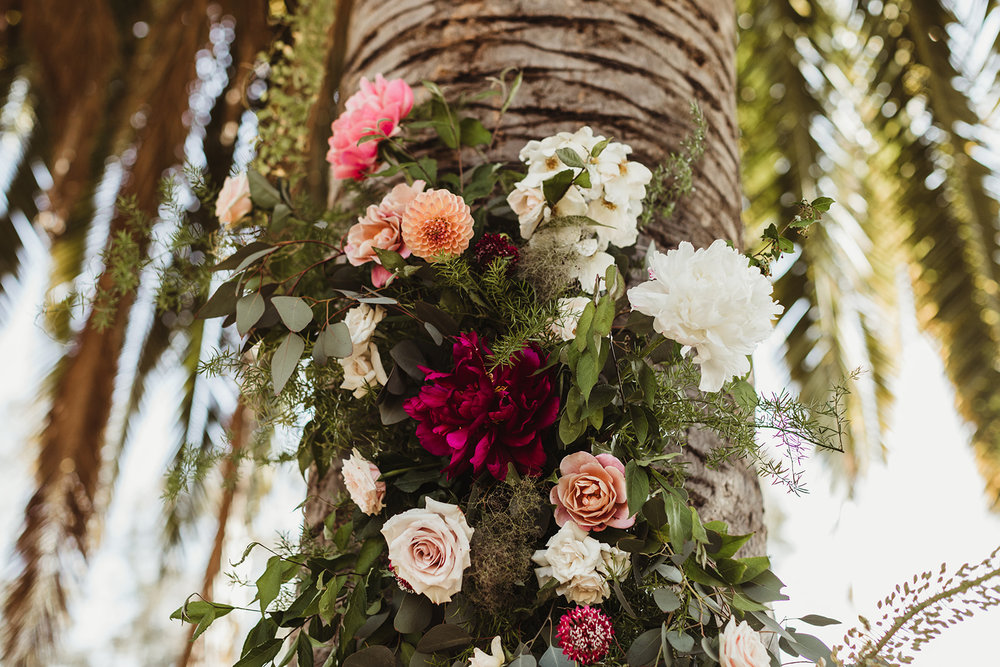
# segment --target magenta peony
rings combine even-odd
[[[411,87],[401,79],[387,80],[379,73],[372,83],[365,78],[361,79],[360,90],[347,100],[344,111],[332,124],[332,135],[329,141],[330,148],[326,158],[333,167],[334,177],[340,179],[349,178],[360,180],[375,169],[379,139],[358,143],[364,137],[379,133],[390,136],[396,133],[400,122],[412,109],[414,99]]]
[[[547,374],[533,375],[547,360],[533,347],[524,348],[511,359],[509,363],[487,372],[485,359],[492,353],[474,332],[460,334],[453,348],[454,369],[448,373],[424,369],[426,382],[418,395],[407,400],[404,406],[407,413],[419,422],[416,432],[422,446],[432,454],[451,457],[445,472],[452,478],[471,467],[476,476],[486,469],[496,479],[505,480],[509,462],[521,474],[538,474],[546,460],[539,432],[555,422],[558,415],[559,399]]]

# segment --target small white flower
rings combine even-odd
[[[628,295],[632,309],[653,317],[655,331],[696,351],[694,362],[701,366],[701,381],[698,388],[703,391],[719,391],[730,378],[744,375],[750,368],[747,356],[771,333],[773,320],[783,309],[771,299],[772,286],[759,270],[749,265],[747,257],[726,245],[723,240],[716,240],[709,248],[695,250],[689,242],[682,242],[677,249],[664,254],[656,251],[648,259],[652,279],[630,289]]]
[[[579,296],[558,299],[558,316],[550,326],[550,331],[564,341],[570,341],[575,339],[577,326],[584,309],[591,299],[587,297]]]
[[[507,196],[507,201],[512,210],[518,217],[522,239],[529,239],[538,225],[549,212],[541,188],[526,186],[523,181],[516,184],[514,190]]]
[[[602,558],[602,563],[597,568],[606,576],[616,580],[620,580],[627,576],[631,568],[630,554],[614,546],[601,542]]]
[[[369,343],[365,345],[355,345],[353,355],[338,360],[344,371],[344,380],[340,387],[353,392],[355,398],[360,398],[366,395],[372,388],[384,385],[388,379],[380,358],[379,351],[375,343]]]
[[[531,559],[539,566],[534,570],[540,587],[544,586],[549,580],[554,579],[558,582],[557,591],[572,601],[576,598],[584,598],[588,599],[607,588],[605,576],[597,572],[602,563],[601,543],[570,520],[546,543],[546,549],[536,551]]]
[[[495,636],[492,641],[489,654],[478,648],[474,648],[474,653],[470,660],[469,667],[502,667],[506,660],[503,650],[500,636]]]
[[[565,596],[568,601],[581,605],[590,605],[602,603],[610,594],[610,588],[606,576],[598,570],[573,577],[568,583],[558,585],[556,589],[557,593]]]

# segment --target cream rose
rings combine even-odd
[[[216,202],[215,213],[220,222],[229,229],[252,211],[252,205],[248,178],[246,172],[234,177],[227,177],[218,195]]]
[[[572,522],[567,522],[546,542],[546,549],[536,551],[531,559],[539,566],[535,571],[539,586],[543,586],[553,577],[561,584],[567,584],[577,575],[588,575],[594,571],[602,561],[600,542],[590,537],[588,533]]]
[[[469,667],[502,667],[506,661],[502,646],[500,637],[496,635],[491,642],[490,653],[487,653],[478,648],[474,648],[474,653],[470,660]]]
[[[457,506],[427,498],[425,509],[415,508],[394,516],[385,523],[381,531],[387,541],[389,560],[397,576],[405,581],[418,593],[426,595],[434,604],[440,604],[451,600],[452,596],[461,590],[464,570],[471,565],[470,543],[474,530],[467,523],[461,509]]]
[[[731,617],[721,636],[719,654],[721,667],[767,667],[770,663],[770,658],[758,632],[754,631],[745,620],[736,625]]]
[[[351,456],[342,462],[342,473],[346,489],[351,499],[361,510],[364,514],[371,515],[378,514],[384,507],[384,498],[386,491],[386,484],[378,479],[381,474],[379,468],[373,463],[362,457],[357,450],[353,448]]]
[[[596,570],[589,573],[575,576],[567,583],[557,586],[557,593],[565,596],[568,601],[581,605],[590,605],[602,603],[610,594],[610,588],[606,577],[600,571]]]
[[[614,546],[601,542],[601,552],[602,562],[598,569],[607,576],[615,579],[620,580],[627,576],[631,568],[630,554]]]
[[[352,391],[356,399],[366,395],[371,388],[384,385],[389,379],[382,365],[378,348],[373,342],[363,346],[356,345],[352,355],[338,360],[343,369],[344,380],[339,388]]]
[[[347,326],[356,351],[358,346],[365,346],[369,343],[377,325],[386,316],[386,311],[380,306],[372,306],[366,303],[362,303],[346,312],[344,322]]]

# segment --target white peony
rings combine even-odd
[[[380,306],[372,306],[366,303],[360,303],[359,305],[348,310],[344,318],[344,322],[347,326],[356,352],[359,346],[365,346],[369,343],[377,325],[386,315],[385,309]]]
[[[730,618],[720,637],[719,656],[721,667],[768,667],[770,660],[765,646],[760,637],[759,633],[750,628],[746,621],[740,622],[738,626],[734,623],[734,619]]]
[[[366,395],[371,388],[384,385],[388,379],[382,364],[377,346],[373,342],[365,345],[355,345],[352,355],[338,360],[344,371],[344,380],[340,388],[352,391],[356,398],[360,398]]]
[[[592,300],[587,297],[579,296],[577,297],[561,298],[557,300],[558,315],[550,326],[550,331],[561,340],[570,341],[575,339],[579,320],[587,304]]]
[[[771,299],[772,285],[758,270],[749,265],[748,258],[718,239],[709,248],[695,250],[689,242],[682,242],[677,249],[662,253],[654,251],[648,259],[652,279],[629,290],[628,295],[632,309],[654,318],[653,330],[696,351],[695,361],[701,368],[700,391],[719,391],[730,378],[744,375],[751,368],[747,356],[771,333],[773,320],[783,309]]]
[[[501,642],[500,636],[495,636],[491,642],[490,653],[487,653],[478,648],[474,648],[474,653],[470,660],[469,667],[502,667],[506,661]]]

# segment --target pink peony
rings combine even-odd
[[[550,500],[555,506],[555,520],[561,527],[570,520],[585,530],[601,531],[608,527],[627,528],[634,524],[636,517],[629,515],[624,474],[625,467],[617,458],[609,454],[592,455],[586,452],[576,452],[565,457],[560,464],[560,476],[557,486],[550,491]]]
[[[387,283],[392,274],[381,266],[381,262],[376,253],[375,248],[394,251],[405,257],[410,256],[410,251],[403,241],[401,230],[402,216],[407,206],[424,188],[425,182],[417,179],[412,185],[398,184],[386,195],[378,205],[370,205],[367,209],[364,217],[360,217],[358,222],[349,229],[344,251],[351,265],[358,266],[368,262],[375,262],[371,273],[372,281],[375,287],[382,287]]]
[[[509,363],[487,372],[485,359],[492,353],[475,333],[462,333],[453,347],[454,369],[450,372],[438,372],[424,368],[426,382],[418,395],[404,402],[405,411],[418,422],[416,433],[421,445],[432,454],[451,457],[445,471],[451,478],[472,467],[475,476],[485,469],[496,479],[504,480],[511,462],[520,474],[538,474],[546,459],[539,432],[556,422],[560,402],[549,374],[535,374],[547,361],[535,348],[526,347],[512,357]]]
[[[358,143],[363,137],[378,134],[391,136],[398,132],[399,123],[412,109],[414,99],[411,87],[401,79],[387,80],[379,73],[373,83],[362,77],[360,84],[360,90],[347,100],[344,111],[332,124],[332,135],[329,141],[330,148],[326,158],[333,167],[334,177],[340,179],[349,178],[360,180],[375,169],[379,139]]]

